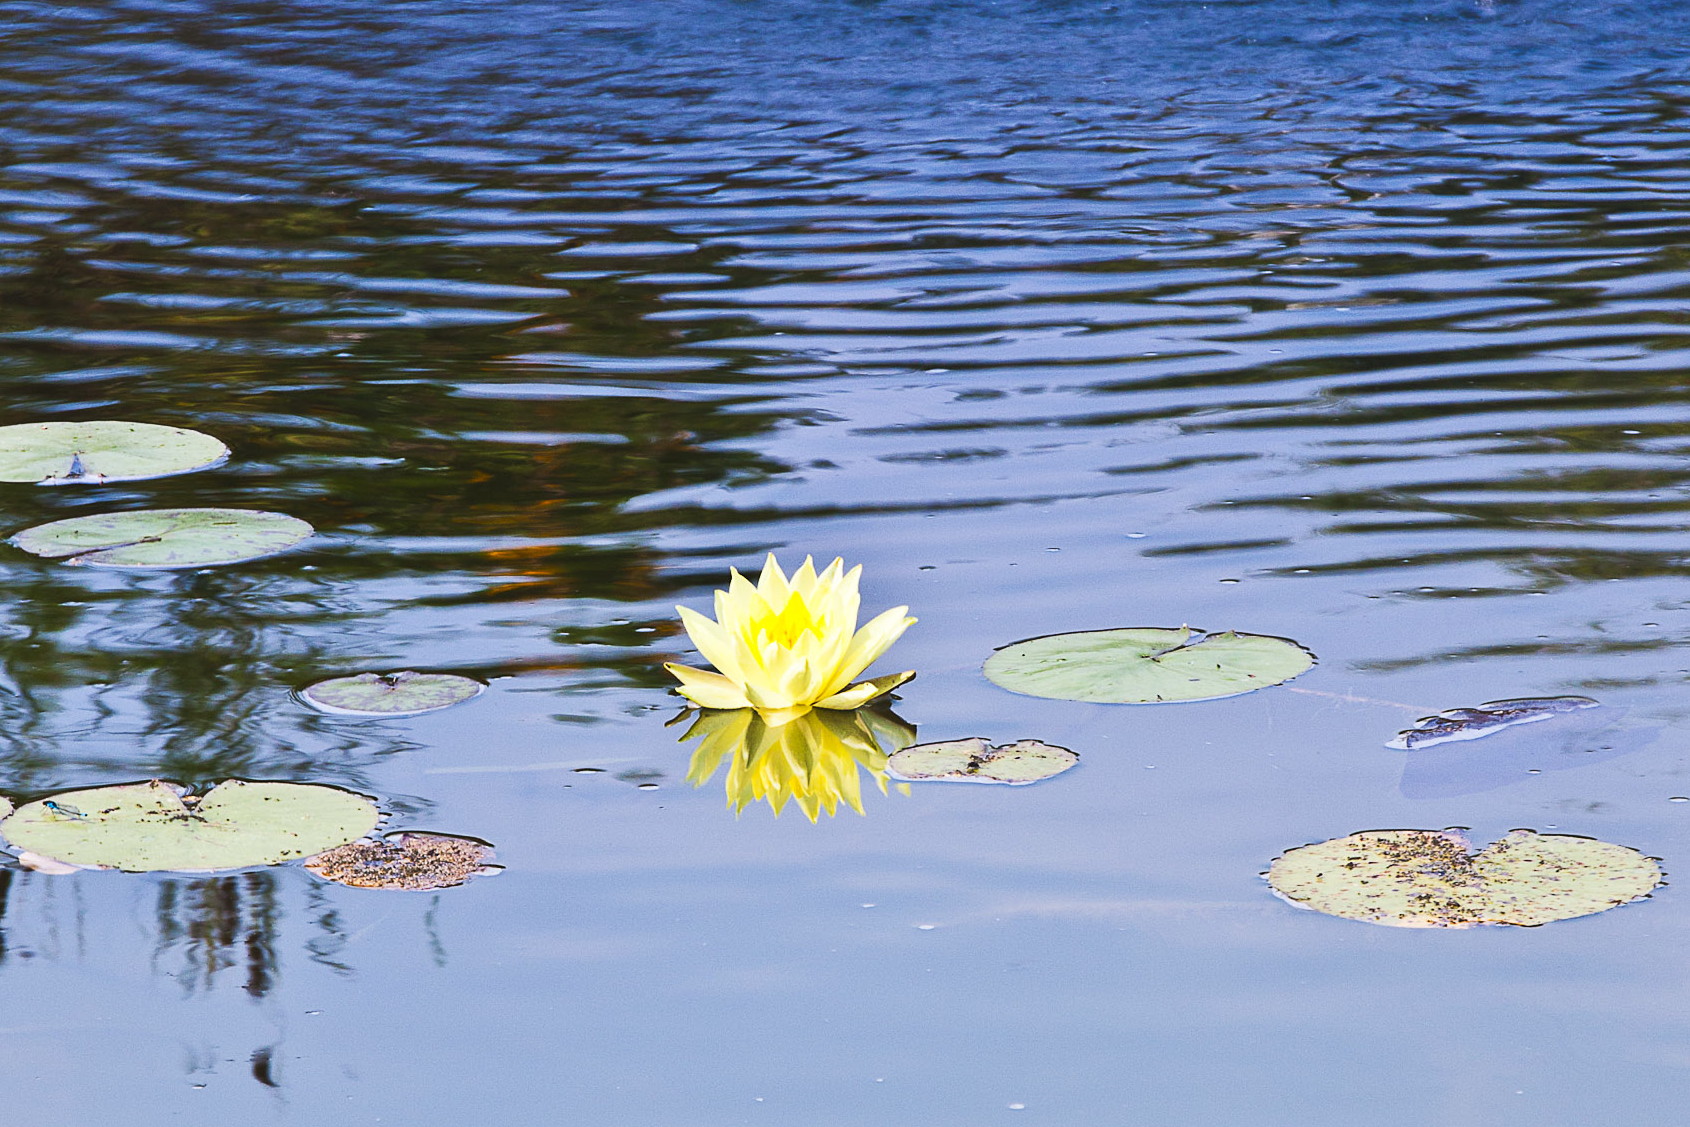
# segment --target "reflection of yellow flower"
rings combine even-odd
[[[773,724],[752,708],[701,711],[682,739],[701,738],[689,766],[688,781],[700,787],[727,761],[726,788],[729,802],[738,814],[755,801],[766,800],[778,815],[789,798],[813,821],[824,811],[832,817],[841,801],[863,814],[860,769],[866,769],[884,794],[886,788],[887,753],[913,743],[915,730],[893,714],[875,709],[807,711],[782,724]]]
[[[685,607],[677,608],[696,649],[719,671],[714,673],[672,663],[665,666],[681,683],[680,694],[702,707],[716,709],[756,708],[773,725],[814,707],[850,711],[887,692],[915,676],[912,671],[852,684],[852,680],[880,656],[916,619],[906,617],[907,607],[893,607],[857,630],[860,566],[846,573],[839,558],[818,575],[810,558],[788,579],[771,553],[755,586],[734,569],[729,590],[715,592],[715,621]]]

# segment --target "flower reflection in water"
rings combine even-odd
[[[681,740],[700,739],[689,766],[688,779],[695,787],[704,785],[726,763],[725,785],[729,803],[738,814],[757,801],[767,801],[777,815],[790,799],[814,822],[824,812],[832,817],[842,802],[862,815],[862,772],[866,770],[883,794],[887,791],[887,755],[914,742],[915,729],[882,706],[853,710],[812,710],[780,724],[771,723],[754,709],[706,710],[684,714],[696,717]]]

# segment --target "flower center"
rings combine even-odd
[[[808,631],[819,637],[824,637],[827,623],[825,617],[814,614],[798,593],[793,592],[779,611],[757,617],[752,624],[752,637],[765,637],[783,648],[792,648],[804,632]]]

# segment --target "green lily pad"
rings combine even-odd
[[[281,552],[306,540],[315,531],[304,521],[278,513],[230,508],[178,508],[109,513],[63,519],[27,529],[12,536],[8,542],[25,551],[71,564],[124,568],[167,569],[199,567],[241,562]]]
[[[401,671],[386,674],[368,673],[330,679],[312,685],[300,692],[301,698],[317,709],[331,714],[367,717],[393,717],[413,715],[443,709],[477,697],[487,687],[483,682],[459,675]]]
[[[358,839],[375,827],[380,815],[375,803],[363,796],[329,786],[275,782],[226,781],[199,798],[185,797],[167,783],[157,780],[145,783],[72,791],[24,805],[0,822],[0,834],[17,849],[73,865],[129,871],[211,871],[272,864],[303,857]]]
[[[1456,928],[1489,925],[1531,926],[1592,914],[1647,897],[1664,879],[1657,860],[1630,848],[1584,837],[1517,830],[1475,854],[1459,831],[1385,830],[1364,832],[1289,850],[1274,861],[1265,876],[1275,893],[1292,903],[1332,915],[1390,926]]]
[[[0,426],[0,481],[60,485],[142,480],[196,471],[218,465],[231,453],[220,440],[201,432],[156,424],[116,421],[53,421]]]
[[[477,839],[450,835],[406,831],[387,835],[380,839],[357,841],[331,849],[307,860],[304,867],[324,879],[355,887],[401,890],[431,890],[459,885],[477,875],[492,875],[502,871],[502,867],[491,864],[492,846]]]
[[[1177,628],[1124,628],[1050,635],[1014,643],[996,651],[983,666],[987,678],[1004,689],[1028,695],[1067,700],[1110,703],[1147,703],[1210,700],[1241,694],[1287,681],[1313,667],[1315,656],[1289,639],[1233,632],[1207,634],[1185,627]]]
[[[1080,756],[1070,750],[1029,739],[995,747],[982,737],[910,746],[888,756],[887,769],[894,778],[910,781],[954,781],[1024,785],[1038,782],[1064,772],[1077,764]]]

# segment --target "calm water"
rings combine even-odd
[[[1674,887],[1642,905],[1534,930],[1397,931],[1299,912],[1271,897],[1257,875],[1281,849],[1368,828],[1470,826],[1485,841],[1519,825],[1608,838],[1690,870],[1685,636],[1690,633],[1690,8],[1565,0],[970,0],[790,0],[32,3],[0,0],[0,421],[121,417],[208,429],[236,451],[222,469],[131,486],[0,490],[5,533],[49,518],[155,505],[230,505],[286,511],[322,530],[306,551],[209,572],[117,574],[0,557],[0,788],[14,796],[157,776],[204,785],[230,776],[331,782],[380,796],[393,822],[492,840],[508,873],[435,895],[355,892],[286,867],[220,877],[1,874],[6,1118],[20,1122],[363,1124],[590,1123],[642,1126],[927,1124],[1667,1127],[1690,1092],[1690,910]],[[896,708],[924,739],[1037,737],[1081,752],[1082,768],[1036,788],[918,787],[824,819],[725,809],[721,777],[692,789],[661,662],[692,657],[673,613],[772,551],[864,562],[867,609],[908,603],[920,620],[880,669],[920,669]],[[995,645],[1062,629],[1187,623],[1296,637],[1323,661],[1289,688],[1203,705],[1139,709],[1033,700],[995,690],[977,671]],[[488,678],[483,698],[432,717],[363,723],[308,713],[290,690],[331,674],[413,666]],[[1419,713],[1506,696],[1596,695],[1607,726],[1538,727],[1410,757],[1380,745]]]

